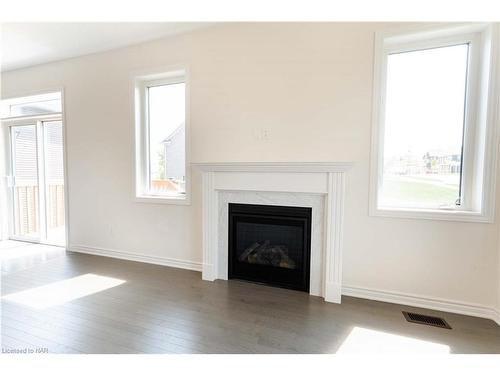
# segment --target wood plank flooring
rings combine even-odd
[[[354,298],[344,297],[340,305],[326,303],[320,298],[299,292],[236,281],[203,282],[198,272],[82,254],[58,252],[46,257],[31,254],[2,262],[1,346],[4,352],[15,349],[46,349],[50,353],[290,353],[383,352],[448,351],[452,353],[500,353],[500,328],[494,321]],[[41,308],[30,307],[38,293],[51,293],[52,288],[70,279],[89,274],[124,280],[122,284],[73,299],[70,291],[57,289],[65,301]],[[453,329],[449,330],[408,323],[401,313],[403,309],[440,316],[446,319]],[[17,296],[17,302],[8,299]]]

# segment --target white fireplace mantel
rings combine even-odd
[[[227,236],[227,233],[221,234],[219,230],[219,195],[224,192],[259,192],[259,194],[294,193],[298,197],[302,194],[312,194],[324,197],[324,214],[322,226],[323,230],[322,249],[317,249],[322,253],[320,271],[316,277],[320,277],[322,286],[319,295],[324,297],[325,301],[339,303],[341,299],[342,275],[342,241],[345,186],[345,175],[352,165],[351,163],[305,162],[281,162],[275,163],[235,162],[233,163],[194,163],[193,166],[201,170],[203,185],[203,258],[202,279],[210,281],[227,278],[227,263],[221,262],[228,250],[220,246],[219,236]]]

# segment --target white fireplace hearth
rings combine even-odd
[[[351,165],[350,163],[301,163],[297,162],[271,163],[254,163],[236,162],[234,163],[198,163],[193,165],[201,170],[203,182],[203,263],[202,276],[203,280],[213,281],[217,279],[228,280],[228,203],[238,203],[306,207],[312,208],[310,286],[310,294],[323,297],[325,301],[341,303],[342,269],[342,247],[343,213],[345,189],[345,176]]]

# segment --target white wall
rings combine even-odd
[[[2,77],[2,93],[8,96],[46,88],[65,87],[70,214],[70,244],[113,249],[155,256],[202,262],[200,176],[194,172],[192,206],[176,206],[136,203],[133,199],[133,126],[130,111],[129,79],[131,72],[151,67],[188,64],[191,76],[191,161],[196,162],[221,161],[351,161],[355,163],[347,183],[344,248],[344,285],[393,291],[492,307],[499,303],[499,229],[497,224],[486,224],[368,217],[368,199],[374,31],[396,25],[343,23],[293,24],[220,24],[207,29],[123,49],[6,73]],[[258,133],[267,129],[268,139],[262,140]]]

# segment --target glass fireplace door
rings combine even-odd
[[[238,204],[228,203],[229,224],[228,229],[228,279],[232,278],[309,292],[310,276],[311,229],[311,220],[312,212],[311,208],[282,206]]]

